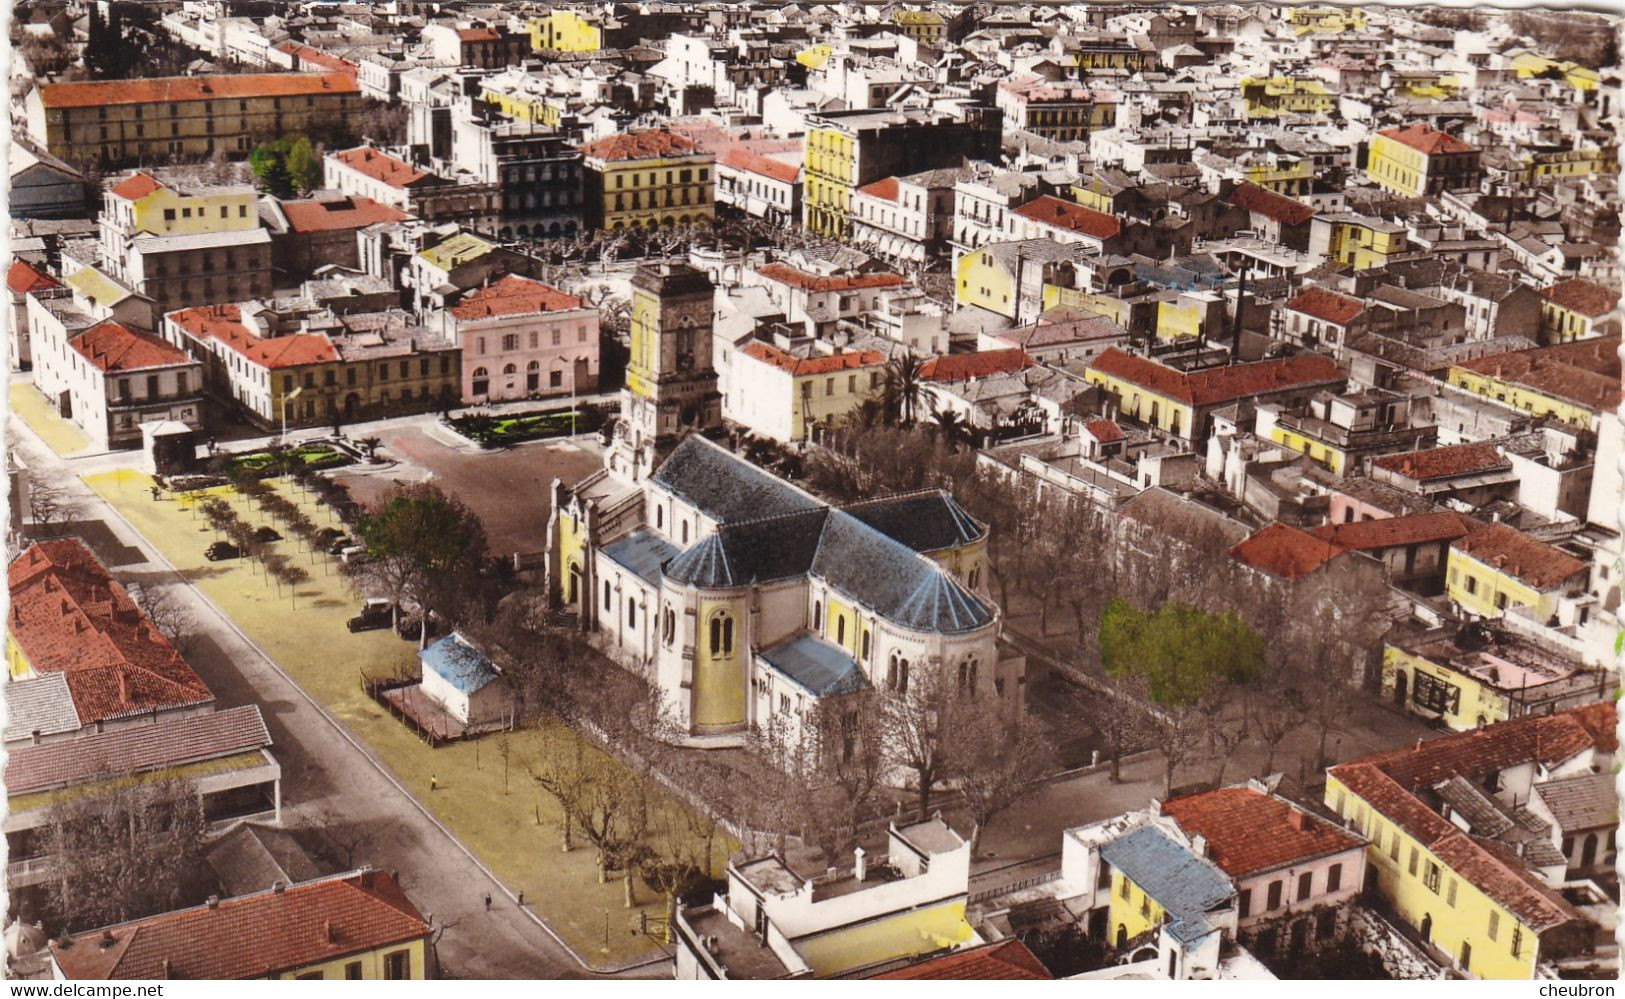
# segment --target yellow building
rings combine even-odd
[[[1224,296],[1214,292],[1180,292],[1157,302],[1155,335],[1160,339],[1169,340],[1214,336],[1224,331],[1228,323]]]
[[[1371,217],[1349,213],[1318,214],[1311,219],[1309,253],[1360,270],[1386,266],[1394,256],[1410,252],[1406,226]]]
[[[1266,78],[1243,77],[1239,85],[1245,114],[1252,118],[1271,118],[1286,114],[1326,115],[1336,109],[1338,98],[1318,79],[1278,76]]]
[[[1582,92],[1594,90],[1599,86],[1600,76],[1596,70],[1585,67],[1571,61],[1560,61],[1547,58],[1534,53],[1525,52],[1514,57],[1511,66],[1520,79],[1542,78],[1563,80],[1574,89]]]
[[[390,873],[366,869],[264,890],[112,926],[75,937],[65,936],[51,942],[51,957],[59,978],[74,980],[419,980],[435,977],[426,965],[430,926]]]
[[[1129,327],[1132,308],[1130,303],[1120,298],[1097,294],[1078,289],[1046,283],[1043,287],[1042,296],[1043,311],[1047,312],[1056,307],[1076,308],[1092,315],[1104,316],[1125,329]]]
[[[1273,162],[1253,163],[1242,160],[1246,181],[1275,193],[1291,197],[1308,194],[1317,176],[1313,163],[1307,159],[1295,159],[1284,157],[1274,157]]]
[[[1541,290],[1541,338],[1544,343],[1555,344],[1606,336],[1619,336],[1620,322],[1617,313],[1619,290],[1574,277]]]
[[[1358,8],[1350,8],[1317,6],[1290,8],[1286,14],[1287,21],[1297,36],[1309,34],[1338,34],[1350,31],[1364,31],[1366,26],[1364,15]]]
[[[1461,88],[1461,81],[1454,75],[1426,68],[1405,68],[1390,71],[1388,89],[1395,96],[1416,99],[1451,100],[1457,97]]]
[[[825,43],[815,43],[797,53],[796,58],[797,63],[809,70],[817,70],[822,68],[827,62],[833,53],[832,47]]]
[[[1544,622],[1555,616],[1561,599],[1583,592],[1589,575],[1587,563],[1561,550],[1537,540],[1503,523],[1490,523],[1453,543],[1448,557],[1446,595],[1466,613],[1486,617],[1500,617],[1510,607],[1531,607],[1535,621]]]
[[[1382,695],[1403,710],[1441,723],[1453,731],[1468,731],[1512,719],[1604,700],[1618,683],[1611,671],[1585,670],[1545,648],[1493,631],[1487,631],[1482,645],[1459,640],[1452,630],[1441,629],[1389,642],[1384,649],[1381,683]]]
[[[663,130],[646,130],[613,135],[579,147],[583,154],[585,222],[589,229],[616,230],[692,224],[714,219],[714,155],[685,137]]]
[[[1380,131],[1370,144],[1366,170],[1368,179],[1388,190],[1405,197],[1419,197],[1448,191],[1469,190],[1476,187],[1482,172],[1478,148],[1419,122],[1407,127]]]
[[[1528,413],[1537,418],[1552,418],[1581,429],[1595,430],[1600,419],[1618,407],[1620,395],[1619,337],[1567,341],[1540,348],[1489,355],[1451,366],[1446,380],[1453,386]]]
[[[1524,154],[1521,178],[1527,184],[1538,184],[1547,179],[1599,175],[1610,176],[1619,174],[1618,146],[1589,146],[1564,150],[1540,151]]]
[[[138,234],[165,236],[255,230],[261,225],[257,210],[258,194],[252,186],[200,187],[185,191],[165,185],[148,173],[138,172],[109,188],[104,197],[104,209],[99,221],[104,231],[112,227],[122,238],[132,238]]]
[[[555,130],[559,128],[568,107],[565,97],[550,94],[527,92],[513,76],[488,78],[481,83],[481,100],[495,108],[500,115],[514,121],[536,124]]]
[[[829,112],[808,116],[804,157],[803,226],[818,234],[843,240],[851,235],[854,194],[857,189],[888,176],[910,176],[928,170],[959,166],[965,157],[989,157],[1000,139],[999,114],[975,114],[964,120],[936,110],[894,110]]]
[[[135,159],[155,161],[184,156],[205,157],[218,152],[245,157],[257,142],[283,135],[313,136],[348,123],[365,105],[354,76],[343,74],[270,73],[145,79],[125,81],[82,81],[40,84],[25,99],[29,135],[52,155],[75,161],[97,160],[114,163]]]
[[[1161,66],[1159,53],[1143,35],[1132,39],[1117,35],[1068,44],[1069,65],[1082,71],[1079,76],[1095,71],[1121,69],[1132,73],[1157,70]]]
[[[603,47],[603,32],[598,24],[571,10],[556,10],[543,17],[533,18],[527,23],[533,50],[541,52],[588,52],[597,51]]]
[[[1096,90],[1074,84],[1052,82],[1037,76],[1028,76],[1017,80],[1001,82],[996,91],[996,103],[1003,113],[1005,130],[1023,130],[1057,141],[1084,141],[1092,132],[1112,127],[1116,121],[1116,100],[1110,91]]]
[[[1158,944],[1147,936],[1158,931],[1171,936],[1182,953],[1176,961],[1190,961],[1203,940],[1228,932],[1233,936],[1236,926],[1236,891],[1231,879],[1211,861],[1194,851],[1154,822],[1139,826],[1101,846],[1099,853],[1104,871],[1109,871],[1108,946],[1127,951],[1138,941],[1154,947]]]
[[[1596,931],[1556,890],[1551,878],[1563,881],[1564,859],[1551,842],[1527,834],[1518,821],[1497,819],[1530,798],[1536,769],[1548,780],[1610,767],[1616,714],[1610,701],[1546,716],[1523,718],[1346,763],[1328,770],[1324,802],[1356,831],[1368,837],[1368,882],[1394,915],[1425,942],[1432,957],[1478,979],[1529,980],[1540,962],[1581,950]],[[1493,839],[1510,831],[1523,846]]]
[[[948,24],[945,18],[938,12],[927,10],[899,10],[893,14],[893,20],[904,35],[924,45],[935,46],[946,37]]]

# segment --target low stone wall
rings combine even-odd
[[[1395,980],[1434,980],[1444,977],[1444,970],[1436,964],[1378,915],[1360,906],[1353,906],[1348,928],[1349,934],[1365,952],[1378,956],[1389,975]]]

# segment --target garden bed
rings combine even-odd
[[[348,453],[331,444],[321,443],[305,445],[280,451],[266,450],[243,454],[219,455],[212,461],[218,462],[219,473],[228,476],[243,473],[259,477],[278,475],[294,467],[295,460],[311,471],[340,467],[353,463],[355,459]]]
[[[448,421],[451,428],[460,435],[483,447],[491,448],[533,440],[595,432],[606,423],[607,411],[599,406],[582,406],[573,413],[568,409],[497,416],[481,413],[473,413],[453,418]]]

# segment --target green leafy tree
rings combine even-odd
[[[429,482],[395,486],[360,523],[358,532],[367,549],[368,561],[359,568],[390,592],[399,604],[403,599],[415,603],[421,614],[450,611],[466,596],[479,590],[479,572],[486,553],[486,534],[477,516],[464,504]],[[419,641],[426,645],[429,628],[425,626]]]
[[[249,158],[250,166],[260,189],[278,198],[293,197],[294,189],[293,179],[288,170],[286,152],[282,139],[275,142],[261,144],[251,151]]]
[[[320,187],[322,182],[322,168],[320,160],[315,154],[308,138],[300,137],[291,141],[284,158],[284,164],[292,186],[298,193],[305,194]]]

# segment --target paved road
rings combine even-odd
[[[18,450],[32,471],[60,484],[73,501],[78,522],[102,522],[109,530],[87,530],[94,547],[107,551],[122,580],[169,585],[196,617],[200,639],[187,657],[222,705],[260,704],[274,741],[273,752],[283,767],[284,824],[292,828],[328,828],[328,840],[354,849],[350,861],[398,871],[408,893],[443,931],[437,947],[445,975],[463,978],[539,978],[583,976],[583,968],[527,914],[521,913],[490,878],[361,751],[191,586],[185,584],[157,558],[148,545],[77,479],[85,462],[64,462],[45,448],[19,420],[11,419],[8,445]],[[97,458],[95,466],[135,465],[137,454]],[[644,976],[670,974],[662,966],[642,970]],[[489,893],[498,902],[486,912],[484,896]]]

